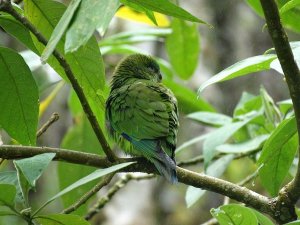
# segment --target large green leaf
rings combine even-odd
[[[50,56],[54,50],[56,46],[64,34],[70,23],[76,10],[81,2],[81,0],[72,0],[68,7],[65,11],[63,15],[53,31],[53,32],[49,40],[47,45],[44,50],[41,57],[42,61],[47,61],[47,60]]]
[[[37,221],[42,224],[45,225],[90,225],[90,223],[83,218],[79,216],[75,215],[57,214],[52,214],[48,215],[40,215],[36,217]]]
[[[294,117],[285,120],[279,124],[279,125],[272,133],[269,139],[265,143],[261,154],[258,162],[262,167],[259,171],[259,175],[261,179],[262,184],[272,196],[276,196],[283,181],[286,176],[291,165],[298,147],[297,130],[295,118]]]
[[[27,207],[29,206],[28,197],[28,193],[30,189],[35,188],[36,182],[37,180],[42,174],[55,155],[55,153],[46,153],[32,157],[20,160],[16,160],[15,159],[14,164],[17,170],[18,177],[18,181],[21,189],[22,196],[24,200],[25,206]]]
[[[61,191],[54,196],[49,199],[35,212],[34,211],[34,215],[37,213],[47,205],[56,199],[62,196],[80,186],[97,179],[106,175],[117,171],[134,163],[135,162],[127,162],[129,163],[124,163],[118,164],[108,168],[103,169],[99,169],[88,175],[89,176],[84,177],[81,179],[72,184]]]
[[[119,0],[111,0],[109,1],[105,0],[83,0],[76,14],[75,18],[67,32],[66,36],[66,40],[65,47],[66,52],[72,52],[77,50],[81,46],[87,43],[87,42],[93,34],[96,28],[103,35],[109,24],[111,20],[119,6]]]
[[[211,105],[203,99],[201,97],[197,97],[197,94],[188,88],[173,81],[168,79],[166,79],[162,81],[166,86],[172,90],[174,94],[178,101],[179,109],[181,111],[187,114],[198,111],[205,111],[214,112],[215,110],[212,105]]]
[[[172,29],[172,33],[167,36],[166,43],[167,52],[170,59],[171,64],[178,75],[183,79],[189,79],[193,74],[197,66],[198,62],[198,58],[200,50],[199,37],[199,33],[196,24],[189,24],[182,20],[174,19],[171,25]]]
[[[236,204],[230,204],[228,205],[224,205],[216,209],[211,209],[211,214],[217,219],[220,224],[221,225],[257,225],[258,223],[256,215],[249,208]]]
[[[21,189],[18,181],[17,172],[15,171],[3,171],[5,172],[0,172],[0,184],[7,184],[14,185],[17,191],[16,197],[15,200],[17,202],[23,202],[23,198]],[[5,194],[5,191],[4,193],[0,193],[0,195],[3,194]]]
[[[217,177],[217,178],[221,176],[225,171],[232,160],[233,160],[234,156],[235,155],[227,155],[223,157],[222,157],[211,164],[207,169],[206,174],[210,176]],[[185,197],[186,203],[188,208],[192,206],[205,194],[206,190],[198,188],[191,186],[190,185],[187,189]]]
[[[16,187],[10,184],[0,184],[0,205],[6,205],[4,206],[14,207],[15,198],[16,194]]]
[[[196,112],[187,115],[187,118],[195,120],[203,123],[206,124],[217,126],[225,125],[232,122],[232,118],[226,115],[218,113],[210,112]]]
[[[197,18],[182,8],[179,7],[172,3],[168,0],[154,0],[156,1],[150,0],[121,0],[122,3],[126,5],[128,4],[130,7],[130,3],[133,3],[141,6],[152,11],[154,11],[171,16],[185,20],[207,24],[207,23]]]
[[[201,85],[199,89],[199,92],[203,91],[205,88],[212,84],[232,79],[252,73],[270,69],[270,63],[276,58],[276,54],[270,54],[266,55],[261,55],[248,58],[238,62],[220,72],[212,77]]]
[[[81,108],[78,100],[75,94],[73,93],[70,99],[69,104],[73,114],[75,118],[76,124],[69,129],[62,142],[61,148],[64,148],[98,154],[102,152],[101,147],[93,131],[91,126],[86,118],[83,114],[82,108]],[[59,183],[60,189],[63,189],[75,182],[81,178],[89,174],[95,170],[95,168],[90,167],[65,163],[60,163],[58,166]],[[73,192],[62,197],[64,208],[72,204],[89,190],[95,185],[97,181],[94,181],[79,187]],[[84,205],[77,210],[76,209],[76,214],[82,214],[86,212],[86,205]]]
[[[240,129],[256,117],[258,116],[258,114],[254,114],[254,115],[242,121],[227,124],[210,133],[209,134],[205,140],[203,144],[204,165],[206,168],[210,162],[216,154],[218,152],[217,151],[216,147],[224,143]]]
[[[104,127],[104,114],[105,96],[103,96],[103,90],[105,85],[104,66],[103,62],[95,37],[92,37],[86,45],[80,48],[75,52],[64,55],[85,95],[100,125]],[[55,1],[33,0],[25,0],[25,14],[28,18],[46,38],[50,38],[53,30],[63,14],[66,8],[63,4]],[[52,61],[50,56],[48,63],[62,76],[65,77],[64,72],[58,64]],[[64,38],[58,43],[57,48],[62,54],[64,51]],[[45,48],[35,39],[35,44],[39,50],[40,53]]]
[[[148,28],[150,29],[145,29],[130,31],[123,32],[112,35],[108,37],[106,37],[99,42],[99,46],[103,46],[118,45],[130,44],[140,42],[151,41],[158,40],[162,37],[164,37],[170,34],[171,34],[172,30],[168,28]]]
[[[280,9],[280,15],[283,16],[281,15],[292,9],[298,6],[299,4],[300,6],[300,0],[291,0],[289,1],[283,5]]]
[[[28,29],[24,27],[21,23],[11,16],[6,14],[2,14],[4,15],[0,15],[0,25],[6,32],[10,34],[16,38],[23,44],[31,50],[36,53],[38,52],[33,42]]]
[[[233,144],[225,144],[217,146],[217,151],[223,153],[234,153],[236,154],[241,153],[245,153],[249,152],[254,151],[260,148],[264,142],[268,139],[269,135],[265,134],[267,135],[261,135],[247,141],[239,143]]]
[[[296,7],[292,6],[291,9],[287,10],[285,13],[281,13],[281,21],[284,26],[296,32],[300,32],[300,22],[299,24],[300,16],[299,11],[300,11],[299,7]],[[246,1],[256,13],[263,17],[263,12],[262,8],[260,4],[260,0],[246,0]],[[291,0],[277,0],[276,2],[279,8],[281,8],[287,4]],[[291,6],[287,5],[286,7],[288,8]]]
[[[267,217],[261,213],[253,209],[251,209],[254,214],[255,214],[260,225],[274,225],[274,223]]]
[[[36,184],[37,179],[40,177],[49,164],[53,159],[55,157],[55,153],[46,153],[38,155],[32,157],[14,161],[15,166],[17,167],[20,172],[22,172],[28,182],[32,188],[34,188]]]
[[[0,89],[0,104],[1,108],[0,113],[0,126],[6,130],[12,138],[16,139],[20,143],[26,145],[35,145],[36,141],[36,133],[38,118],[38,89],[30,70],[22,57],[11,49],[0,47]]]
[[[197,143],[206,139],[209,135],[209,133],[207,134],[205,134],[198,137],[196,137],[185,142],[177,148],[176,149],[175,153],[177,154],[183,150]]]

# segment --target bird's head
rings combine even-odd
[[[124,78],[132,78],[150,80],[156,82],[161,82],[162,78],[162,75],[161,75],[159,66],[155,60],[151,57],[146,55],[140,54],[134,54],[127,57],[120,62],[116,69],[114,76],[116,76]]]

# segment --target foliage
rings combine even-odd
[[[104,130],[104,114],[105,100],[109,90],[105,75],[104,56],[119,54],[125,55],[143,51],[134,44],[163,40],[169,61],[156,57],[164,77],[164,84],[172,90],[177,98],[180,112],[196,123],[211,128],[209,133],[199,135],[178,147],[176,152],[179,156],[193,145],[201,141],[203,148],[202,160],[204,162],[203,173],[215,177],[221,177],[234,159],[249,157],[256,165],[256,171],[266,192],[273,197],[277,197],[282,187],[291,180],[290,170],[296,157],[298,147],[297,118],[294,114],[293,105],[290,99],[276,103],[262,86],[259,95],[253,95],[244,91],[231,116],[220,113],[201,96],[202,92],[211,85],[259,72],[273,69],[283,74],[278,57],[272,48],[263,54],[243,59],[213,76],[202,84],[197,94],[181,81],[191,79],[199,63],[200,45],[199,24],[210,25],[168,0],[119,0],[72,0],[68,6],[52,0],[24,0],[24,8],[14,5],[16,12],[30,21],[38,32],[49,41],[45,47],[30,30],[8,12],[0,12],[0,27],[31,51],[40,56],[43,62],[49,64],[66,83],[71,83],[61,62],[55,57],[56,51],[64,58],[85,96],[100,128]],[[79,215],[49,214],[39,214],[42,209],[56,199],[62,198],[64,207],[68,207],[94,186],[96,179],[102,178],[132,164],[132,162],[122,163],[94,171],[93,167],[88,167],[59,163],[58,170],[61,191],[48,199],[42,205],[39,201],[37,210],[29,197],[29,192],[37,188],[36,183],[51,161],[58,158],[55,153],[45,153],[39,155],[13,161],[15,170],[0,171],[0,207],[0,216],[17,216],[32,225],[32,221],[44,224],[86,225],[90,223],[81,217],[87,210],[86,205],[75,212]],[[36,136],[39,117],[57,95],[58,90],[39,104],[41,85],[34,80],[33,72],[17,50],[0,46],[0,127],[8,133],[12,143],[28,146],[36,146]],[[105,151],[94,133],[84,106],[72,90],[70,96],[69,109],[75,122],[64,136],[60,147],[77,151],[104,155]],[[130,9],[129,13],[141,14],[154,24],[160,24],[159,18],[168,19],[159,15],[164,14],[172,17],[169,27],[165,28],[159,27],[136,31],[128,31],[104,37],[98,40],[94,34],[96,30],[102,36],[109,27],[110,22],[121,6]],[[271,220],[258,211],[238,204],[227,204],[211,210],[211,214],[221,225],[232,224],[274,224]],[[282,21],[285,27],[295,32],[300,32],[299,20],[300,0],[279,0],[278,4]],[[205,190],[189,186],[185,197],[187,206],[191,207],[205,194]],[[300,42],[290,42],[296,62],[300,61]],[[245,1],[262,17],[263,12],[258,0]],[[52,83],[58,87],[63,84]]]

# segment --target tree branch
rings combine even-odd
[[[137,180],[149,179],[153,178],[153,175],[147,175],[135,176],[131,174],[127,174],[117,182],[111,187],[106,195],[99,199],[95,205],[90,209],[85,217],[86,220],[90,220],[95,215],[112,199],[114,195],[130,181],[134,179]]]
[[[55,160],[103,168],[106,168],[118,163],[133,161],[137,162],[119,171],[122,172],[141,172],[158,174],[158,172],[155,168],[152,163],[143,158],[120,158],[116,163],[112,163],[105,158],[102,158],[95,154],[81,152],[69,150],[44,147],[14,146],[2,145],[0,148],[0,158],[8,159],[25,158],[44,153],[51,152],[57,153],[56,154]],[[224,195],[241,202],[262,212],[274,217],[275,213],[270,204],[273,200],[247,189],[226,181],[202,174],[197,173],[181,168],[177,166],[177,173],[179,182],[199,188],[205,189],[211,191]]]
[[[259,0],[262,6],[266,21],[269,33],[276,51],[279,60],[287,82],[287,84],[293,104],[296,119],[298,134],[299,139],[300,127],[300,74],[299,69],[295,61],[288,39],[287,35],[281,23],[278,8],[274,0]],[[294,207],[290,207],[295,204],[300,197],[300,164],[298,161],[298,167],[296,175],[294,179],[282,189],[281,189],[278,197],[276,200],[276,207],[279,207],[279,205],[286,205],[289,210],[289,215],[285,214],[280,210],[281,222],[288,222],[293,220],[297,218]],[[300,154],[300,149],[298,146],[298,150]]]
[[[47,122],[38,130],[36,134],[37,138],[41,136],[44,132],[45,133],[48,128],[55,122],[59,119],[59,117],[58,113],[53,113]]]
[[[66,75],[69,80],[79,99],[86,115],[101,145],[103,150],[108,158],[111,162],[115,161],[116,157],[112,151],[105,137],[91,108],[84,94],[83,90],[79,84],[77,79],[74,75],[72,71],[70,66],[64,57],[57,50],[53,50],[53,55],[58,61],[64,70]],[[21,23],[35,35],[39,42],[46,46],[48,42],[46,38],[39,32],[27,18],[19,14],[12,6],[10,0],[0,0],[0,11],[4,11],[12,16]]]
[[[89,191],[82,196],[79,200],[67,208],[62,211],[61,213],[65,214],[69,214],[77,209],[82,205],[84,204],[95,194],[103,187],[105,186],[110,182],[114,175],[114,173],[113,173],[106,176],[97,184]]]

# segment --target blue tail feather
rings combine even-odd
[[[158,140],[145,140],[147,139],[140,140],[136,140],[127,135],[128,134],[123,133],[122,135],[126,140],[130,141],[137,150],[141,151],[142,155],[143,155],[153,163],[161,175],[163,175],[169,182],[173,183],[173,184],[178,182],[177,178],[176,169],[176,164],[174,160],[172,159],[165,153],[160,145],[160,141]]]

